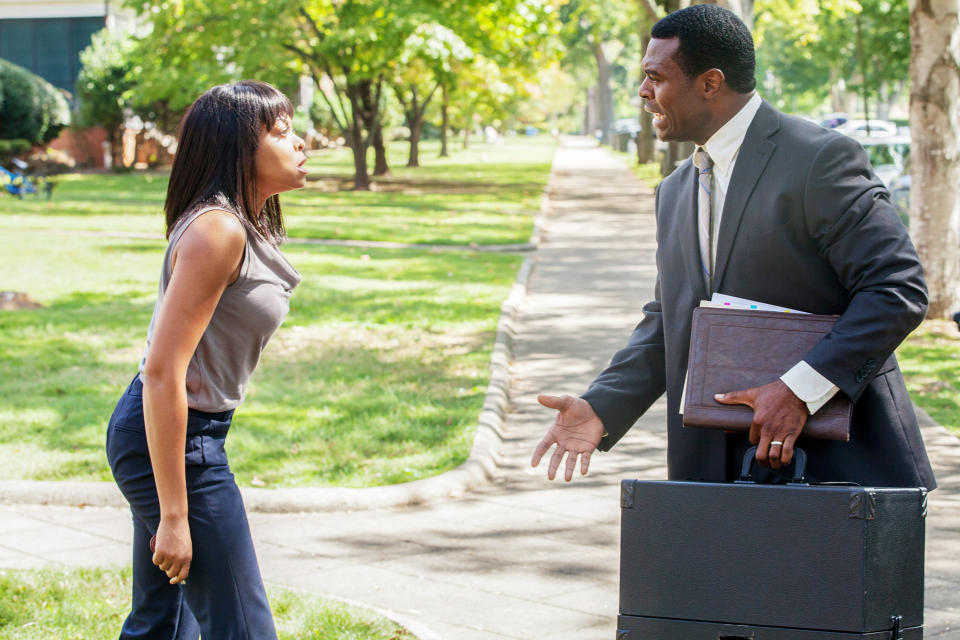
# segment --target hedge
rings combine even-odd
[[[11,140],[26,140],[33,144],[43,144],[55,138],[70,121],[70,113],[69,106],[62,92],[40,77],[27,70],[4,59],[0,59],[0,139]]]

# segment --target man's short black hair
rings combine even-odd
[[[680,67],[690,78],[712,68],[716,68],[722,71],[730,88],[739,93],[748,93],[756,88],[754,43],[748,27],[732,12],[714,4],[698,4],[679,10],[668,15],[654,25],[651,34],[653,38],[664,39],[679,38],[679,45],[675,59]]]

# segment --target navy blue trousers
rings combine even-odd
[[[191,567],[187,580],[182,585],[170,585],[168,577],[153,563],[148,541],[156,533],[160,519],[160,509],[145,435],[141,381],[135,378],[117,404],[108,426],[106,446],[108,460],[117,484],[131,506],[134,530],[133,551],[133,594],[132,609],[123,626],[119,639],[197,640],[201,633],[204,640],[275,640],[277,636],[264,589],[241,496],[228,465],[223,444],[234,412],[210,413],[189,410],[185,461],[189,524],[193,548]]]

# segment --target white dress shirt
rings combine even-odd
[[[747,131],[763,101],[755,91],[749,100],[740,111],[724,124],[703,146],[713,162],[713,196],[711,200],[714,226],[712,255],[716,256],[718,232],[726,194],[739,152]],[[839,388],[805,362],[801,360],[780,378],[796,396],[806,403],[810,414],[814,413],[818,410],[838,392]],[[707,228],[698,225],[700,237],[700,246],[706,246]]]

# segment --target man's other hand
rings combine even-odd
[[[559,411],[555,420],[535,449],[531,462],[532,467],[538,466],[544,454],[556,443],[556,447],[550,460],[547,473],[548,479],[553,480],[565,454],[567,455],[565,470],[565,481],[571,481],[579,454],[581,474],[585,475],[588,471],[591,453],[595,450],[601,439],[604,432],[604,425],[587,401],[570,395],[554,396],[542,394],[538,396],[538,402],[544,406]]]
[[[807,406],[782,381],[778,380],[770,384],[745,390],[716,395],[715,400],[723,404],[743,404],[751,407],[754,413],[749,435],[749,441],[757,447],[755,456],[759,464],[777,469],[790,464],[793,457],[795,441],[800,434],[809,415]]]

